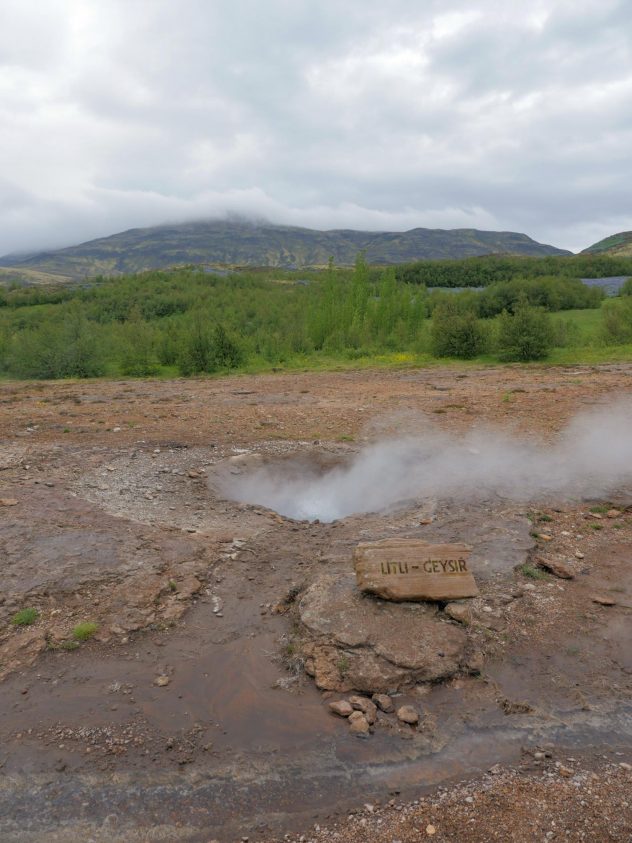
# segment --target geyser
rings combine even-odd
[[[419,432],[372,443],[360,450],[346,463],[323,468],[304,459],[264,464],[238,475],[228,475],[219,482],[220,491],[228,498],[264,506],[294,519],[329,521],[356,514],[382,511],[405,501],[426,498],[449,498],[466,501],[495,497],[517,501],[603,496],[632,482],[632,401],[628,400],[576,416],[551,444],[538,443],[506,434],[498,429],[478,428],[461,437],[439,431],[429,423],[424,424]]]

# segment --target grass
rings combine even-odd
[[[98,624],[91,622],[83,622],[74,627],[72,634],[75,641],[85,641],[90,639],[98,630]]]
[[[338,670],[341,676],[341,677],[345,677],[349,670],[350,666],[349,660],[346,655],[342,655],[338,660],[337,665]]]
[[[612,508],[610,504],[605,504],[603,505],[597,505],[590,508],[590,512],[598,514],[604,514],[608,512]]]
[[[599,531],[604,529],[604,526],[601,524],[596,524],[592,523],[591,525],[590,523],[590,528],[596,531]]]
[[[11,619],[11,624],[15,626],[28,626],[33,624],[39,618],[39,612],[34,608],[26,608],[17,612]]]
[[[521,574],[526,577],[530,579],[537,580],[544,580],[548,579],[548,575],[543,571],[535,566],[529,563],[525,563],[518,569]]]

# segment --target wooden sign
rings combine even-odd
[[[472,574],[467,565],[467,558],[471,550],[469,546],[462,544],[430,544],[420,540],[395,538],[374,542],[364,542],[357,545],[353,553],[357,584],[362,591],[373,593],[385,599],[397,601],[448,600],[477,596],[479,592]]]

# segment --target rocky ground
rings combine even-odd
[[[305,458],[326,464],[343,461],[372,436],[403,430],[421,412],[444,429],[459,432],[482,420],[549,440],[576,411],[632,393],[632,366],[609,367],[457,369],[238,377],[219,380],[4,384],[0,401],[0,544],[3,573],[0,607],[0,828],[5,840],[280,840],[285,837],[324,840],[629,840],[632,682],[632,495],[621,489],[606,500],[511,502],[410,501],[386,515],[357,515],[329,524],[292,521],[262,507],[222,499],[221,473],[249,471],[254,462]],[[390,537],[469,542],[481,595],[474,600],[418,607],[382,604],[354,593],[350,553],[357,542]],[[32,624],[15,622],[24,608],[37,612]],[[346,716],[331,713],[330,703],[348,701]],[[382,707],[370,701],[375,692],[392,696]],[[412,709],[418,719],[397,717],[402,707]],[[408,802],[386,805],[394,792]]]

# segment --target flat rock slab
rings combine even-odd
[[[332,689],[351,688],[367,692],[384,692],[412,681],[432,681],[452,675],[466,659],[467,636],[464,630],[444,620],[435,606],[425,603],[391,603],[363,594],[357,588],[353,572],[334,575],[324,575],[307,590],[300,601],[299,610],[302,622],[313,637],[305,646],[305,653],[313,662],[315,680],[319,687]]]
[[[360,543],[354,550],[353,557],[358,587],[362,591],[374,594],[385,599],[397,601],[448,600],[475,597],[479,593],[473,576],[466,562],[472,548],[463,544],[433,544],[416,539],[392,538],[374,542]]]

